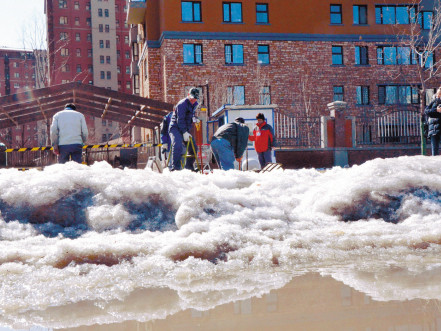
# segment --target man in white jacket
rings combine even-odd
[[[84,115],[77,111],[74,104],[69,103],[65,105],[65,109],[56,113],[53,117],[52,124],[50,130],[50,134],[52,145],[54,149],[54,153],[58,156],[58,163],[66,163],[70,157],[72,161],[80,163],[82,162],[82,146],[85,144],[88,137],[88,131]]]

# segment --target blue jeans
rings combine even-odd
[[[233,149],[229,141],[225,139],[219,138],[221,139],[216,139],[211,142],[211,149],[214,155],[217,162],[221,169],[226,171],[234,168],[234,164],[235,158]]]
[[[440,155],[439,154],[439,149],[440,139],[440,135],[432,135],[431,138],[431,144],[432,156]]]
[[[270,149],[266,151],[261,153],[257,153],[258,155],[258,159],[262,170],[267,163],[272,163],[272,150]]]
[[[68,145],[60,145],[59,147],[59,151],[60,153],[58,157],[58,163],[63,164],[69,161],[69,156],[73,162],[82,163],[82,145],[80,144],[70,144]]]
[[[177,127],[172,127],[169,132],[170,136],[171,144],[171,149],[170,170],[181,170],[181,162],[182,154],[186,151],[187,142],[184,146],[183,135]],[[185,169],[194,171],[194,167],[195,157],[187,157],[186,160]],[[192,155],[193,151],[190,144],[188,153]],[[193,139],[193,143],[197,154],[197,147]],[[189,138],[192,139],[194,138]]]

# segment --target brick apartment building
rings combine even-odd
[[[44,87],[44,80],[38,69],[37,63],[39,60],[37,57],[45,58],[45,52],[37,50],[32,51],[6,48],[0,48],[0,96],[24,92],[40,87]],[[25,125],[19,125],[6,129],[0,130],[0,142],[10,147],[38,146],[46,144],[46,134],[47,128],[42,120],[37,122],[31,122]]]
[[[129,28],[126,22],[127,9],[125,0],[45,0],[45,12],[47,19],[47,31],[49,66],[49,77],[50,85],[59,84],[76,81],[131,94],[133,88],[130,75],[131,55],[131,50],[129,42]],[[90,133],[90,142],[104,142],[120,137],[120,125],[114,122],[86,116]]]
[[[344,0],[334,1],[275,0],[243,1],[201,0],[197,1],[163,0],[136,1],[130,0],[128,4],[128,23],[138,24],[136,40],[139,54],[140,95],[173,103],[185,96],[188,86],[197,86],[202,90],[204,106],[209,106],[211,114],[224,104],[278,104],[278,112],[292,116],[318,116],[329,115],[327,104],[338,99],[347,102],[349,114],[355,115],[386,112],[395,110],[416,111],[421,101],[415,87],[418,82],[416,67],[417,60],[408,47],[401,45],[398,34],[416,19],[423,31],[429,31],[432,15],[433,1],[423,1],[417,11],[410,1],[397,0],[373,1]],[[433,88],[440,84],[439,80],[431,82]],[[441,55],[435,53],[431,63]]]

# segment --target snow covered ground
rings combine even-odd
[[[261,174],[250,172],[229,171],[203,175],[187,171],[159,174],[148,170],[114,169],[104,162],[89,167],[72,163],[23,172],[11,169],[0,169],[0,325],[18,328],[40,325],[57,328],[132,320],[144,321],[164,317],[189,308],[206,310],[225,303],[260,295],[284,286],[295,276],[311,272],[328,275],[378,300],[441,299],[441,157],[416,156],[374,160],[348,169],[336,168],[322,172],[314,170],[286,170]]]

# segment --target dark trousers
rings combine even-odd
[[[65,163],[69,161],[69,156],[73,162],[82,163],[82,145],[80,144],[70,144],[68,145],[60,145],[59,147],[59,151],[60,153],[58,157],[58,163],[64,164]]]
[[[439,149],[440,139],[440,135],[432,135],[431,138],[431,146],[432,154],[433,156],[438,155],[439,155]]]
[[[261,168],[263,169],[266,164],[272,162],[272,158],[271,153],[272,155],[272,150],[270,149],[266,151],[261,153],[256,153],[258,154],[258,158]]]
[[[177,127],[173,127],[169,130],[171,142],[171,161],[170,159],[171,166],[171,170],[181,170],[181,162],[182,154],[186,151],[187,141],[184,145],[183,135]],[[186,160],[185,169],[194,170],[195,157],[187,157]],[[190,144],[188,152],[189,154],[193,155],[193,151]],[[194,145],[197,153],[197,146],[195,145],[193,140]],[[192,139],[194,138],[189,138]]]

